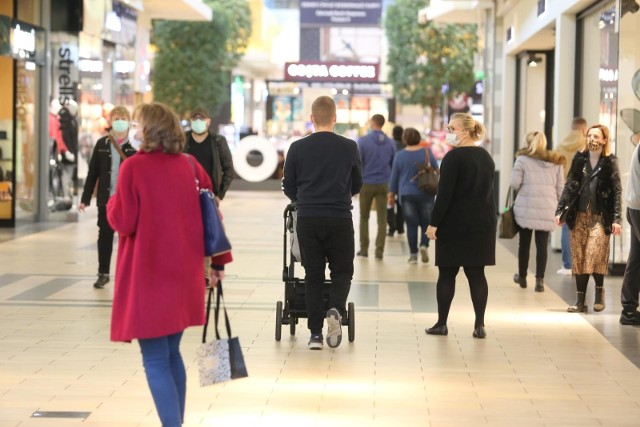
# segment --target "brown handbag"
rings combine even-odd
[[[428,149],[425,148],[425,164],[416,163],[418,170],[418,174],[411,179],[413,180],[417,180],[419,189],[425,193],[433,196],[437,195],[440,172],[438,168],[430,165]]]

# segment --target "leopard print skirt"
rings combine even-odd
[[[572,270],[574,274],[599,274],[606,275],[608,270],[608,263],[610,243],[610,236],[605,233],[601,215],[592,213],[590,209],[586,212],[578,212],[574,228],[570,232],[570,243],[572,259]]]

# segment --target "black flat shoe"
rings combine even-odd
[[[439,325],[437,324],[433,326],[433,327],[425,329],[425,332],[430,335],[439,335],[444,336],[448,335],[448,329],[446,325]]]
[[[473,335],[474,338],[484,339],[486,336],[486,332],[484,326],[480,326],[476,328],[475,328],[472,335]]]

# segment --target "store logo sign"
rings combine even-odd
[[[35,30],[26,31],[21,29],[20,24],[16,24],[13,30],[13,51],[15,55],[21,58],[27,58],[31,57],[35,55],[36,47],[36,39]]]
[[[344,82],[378,82],[378,64],[352,63],[285,63],[285,81],[321,81]]]
[[[614,69],[600,68],[599,73],[599,80],[603,82],[614,82],[618,81],[618,74],[619,74],[617,69]]]

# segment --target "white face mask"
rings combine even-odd
[[[446,142],[450,145],[455,147],[455,146],[459,145],[460,141],[458,139],[457,135],[454,133],[447,132],[445,138]]]
[[[140,147],[142,143],[142,140],[137,138],[138,133],[138,131],[141,136],[143,134],[142,129],[135,129],[135,128],[129,130],[128,137],[129,142],[131,145],[135,150],[139,150]]]

